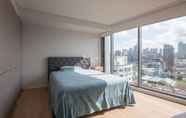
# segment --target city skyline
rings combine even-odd
[[[156,53],[161,54],[159,53],[163,54],[163,50],[166,45],[167,47],[167,45],[172,47],[173,49],[174,50],[176,49],[172,46],[174,45],[166,44],[164,44],[162,48],[144,48],[143,47],[142,52],[144,52],[144,53],[148,51],[149,52],[154,51],[156,51]],[[177,43],[178,51],[176,52],[174,51],[175,54],[176,55],[180,53],[181,53],[182,56],[184,54],[186,57],[186,51],[185,53],[186,47],[186,43],[183,43],[182,41]],[[130,49],[122,48],[118,49],[114,49],[114,53],[121,53],[122,55],[123,51],[130,51],[131,48],[133,51],[134,51],[136,47],[136,45],[133,45],[135,46],[128,48]],[[181,46],[183,47],[179,47],[179,44],[183,45]],[[153,53],[155,52],[151,52]]]
[[[162,47],[166,44],[172,45],[175,49],[175,51],[176,53],[178,48],[177,46],[178,42],[181,42],[186,43],[186,17],[181,17],[179,18],[170,20],[162,22],[144,26],[142,29],[142,36],[143,34],[142,41],[143,47],[141,48],[164,48]],[[137,28],[135,28],[130,30],[119,32],[114,34],[114,39],[118,39],[116,40],[114,40],[115,46],[114,44],[116,50],[121,49],[124,47],[126,48],[124,49],[128,49],[136,45],[137,43]]]

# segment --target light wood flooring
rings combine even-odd
[[[161,99],[144,94],[138,92],[134,92],[137,104],[136,105],[124,108],[117,108],[110,110],[105,111],[103,112],[99,112],[90,116],[86,116],[82,118],[186,118],[186,110],[186,106],[171,102]],[[52,118],[51,113],[48,108],[48,93],[47,88],[38,88],[40,89],[35,89],[27,90],[23,91],[18,99],[14,110],[11,116],[11,118]],[[184,113],[185,113],[185,115],[180,115]],[[179,115],[176,117],[174,116]]]

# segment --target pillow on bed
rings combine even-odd
[[[81,69],[81,67],[75,66],[62,66],[60,69],[60,70],[65,71],[74,71],[80,69]]]

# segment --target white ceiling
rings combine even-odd
[[[11,0],[12,3],[17,13],[21,19],[23,23],[35,24],[70,30],[80,31],[92,33],[101,34],[108,31],[114,31],[121,27],[126,23],[133,20],[146,16],[171,8],[175,6],[179,6],[175,9],[177,9],[180,5],[185,4],[182,10],[182,6],[179,10],[175,10],[178,12],[182,12],[185,11],[186,4],[185,0]],[[166,15],[166,12],[162,12],[161,16]]]
[[[180,0],[17,0],[17,3],[23,8],[27,8],[44,12],[57,15],[66,16],[78,19],[90,21],[97,23],[100,23],[108,25],[114,24],[120,21],[132,18],[149,12],[163,7],[171,4]]]

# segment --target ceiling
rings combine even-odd
[[[104,25],[105,27],[110,25],[117,24],[118,22],[134,18],[141,15],[160,9],[161,9],[170,5],[178,2],[183,0],[15,0],[17,5],[26,11],[38,12],[47,15],[58,17],[71,19],[89,23],[90,24],[98,25],[103,28]]]

